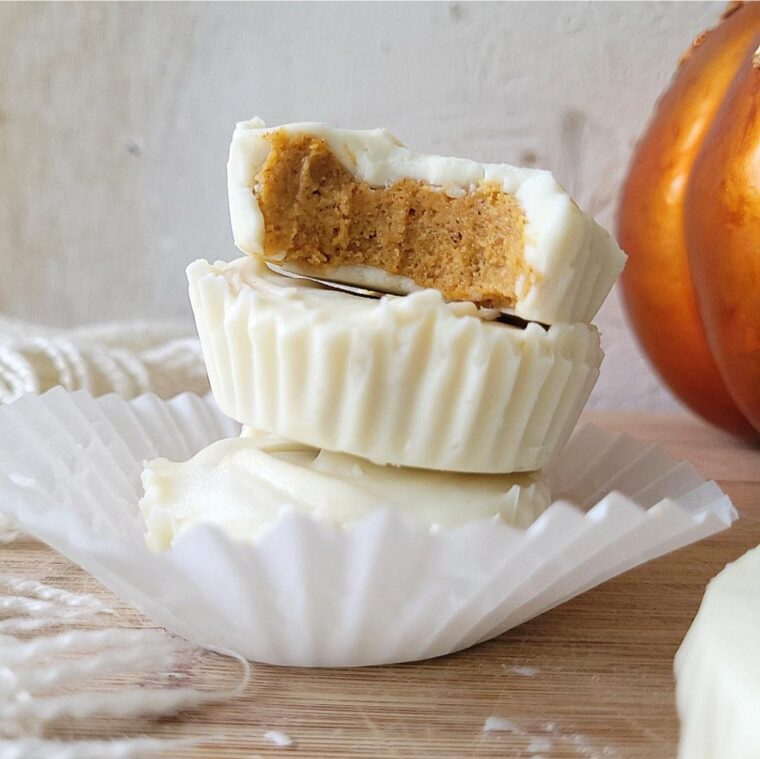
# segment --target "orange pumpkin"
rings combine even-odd
[[[760,433],[760,61],[755,53],[760,45],[760,3],[732,4],[716,28],[698,38],[681,62],[673,82],[658,103],[649,127],[637,146],[622,191],[618,215],[618,238],[629,259],[621,281],[629,316],[643,348],[670,389],[695,412],[723,429],[748,437]]]

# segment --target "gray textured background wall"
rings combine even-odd
[[[610,227],[616,194],[632,146],[683,50],[698,32],[715,21],[723,3],[280,3],[0,4],[0,313],[41,322],[63,324],[132,317],[189,317],[183,270],[191,258],[234,258],[225,195],[225,154],[234,122],[258,114],[271,124],[295,120],[322,120],[349,127],[387,126],[414,149],[549,167],[588,210]],[[608,407],[668,407],[674,404],[640,357],[614,293],[598,318],[608,356],[592,403]]]

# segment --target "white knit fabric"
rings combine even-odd
[[[88,326],[65,330],[29,324],[0,317],[0,404],[10,402],[27,392],[42,392],[59,384],[69,390],[86,389],[94,395],[115,392],[127,398],[151,391],[165,398],[187,390],[202,394],[208,391],[208,382],[199,344],[191,325],[173,323],[123,322]]]
[[[132,717],[151,715],[160,716],[238,694],[246,684],[225,693],[192,688],[127,686],[93,691],[103,677],[168,671],[176,657],[189,649],[184,643],[155,630],[130,630],[102,626],[112,613],[96,599],[54,588],[29,579],[0,576],[0,758],[132,757],[159,753],[183,745],[181,741],[158,740],[139,736],[106,740],[64,742],[43,737],[46,727],[57,720],[85,720],[102,715],[126,720]],[[187,390],[205,395],[209,388],[199,343],[190,325],[132,322],[97,325],[65,330],[0,319],[0,404],[9,403],[28,392],[42,392],[58,384],[70,390],[86,389],[94,395],[115,392],[128,398],[150,391],[167,398]],[[0,546],[28,538],[0,516]]]
[[[136,321],[91,325],[65,330],[8,319],[0,316],[0,404],[9,403],[29,392],[40,393],[58,384],[69,390],[86,389],[95,396],[115,392],[127,399],[150,391],[166,399],[187,390],[202,395],[209,391],[207,375],[195,329],[191,325],[170,322],[160,323]],[[0,515],[0,545],[19,538],[21,534]]]
[[[129,730],[127,720],[139,717],[158,717],[239,695],[247,685],[250,666],[241,660],[245,672],[239,685],[227,691],[176,686],[171,672],[198,652],[189,645],[159,630],[119,628],[113,626],[113,612],[94,596],[75,593],[24,578],[0,576],[0,757],[57,757],[125,757],[165,751],[188,742],[153,739],[141,736],[120,737]],[[100,717],[119,720],[119,738],[90,741],[63,741],[45,738],[46,729],[64,718],[69,724]],[[132,675],[133,684],[109,685],[107,678],[123,679]],[[144,678],[155,684],[147,688]]]

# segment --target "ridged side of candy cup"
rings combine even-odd
[[[364,298],[275,274],[257,260],[248,257],[230,263],[197,261],[187,267],[190,295],[214,397],[226,414],[242,423],[319,448],[349,453],[378,463],[465,472],[500,473],[540,469],[567,440],[597,378],[602,355],[597,329],[585,324],[541,326],[532,322],[522,329],[482,318],[472,304],[446,304],[436,291],[424,290],[402,297]]]

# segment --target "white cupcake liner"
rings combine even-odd
[[[300,514],[286,513],[254,544],[234,543],[212,527],[200,526],[182,536],[167,553],[153,554],[145,547],[139,509],[141,460],[158,456],[183,460],[214,440],[239,432],[210,402],[188,394],[166,401],[148,395],[129,402],[110,395],[96,400],[83,391],[71,393],[58,389],[41,396],[27,396],[0,410],[0,512],[87,570],[155,622],[197,644],[237,651],[248,659],[277,664],[319,666],[354,666],[416,660],[456,651],[496,635],[633,566],[728,527],[737,515],[730,501],[714,482],[706,482],[689,464],[672,462],[661,450],[587,426],[578,432],[547,472],[557,501],[530,527],[522,531],[492,520],[480,520],[455,528],[433,531],[383,509],[345,529]]]
[[[500,473],[535,470],[543,467],[566,442],[596,380],[602,357],[597,329],[586,324],[554,325],[547,331],[533,323],[522,329],[479,319],[472,304],[446,305],[435,290],[376,300],[350,295],[272,273],[259,260],[241,259],[232,263],[196,261],[188,267],[191,299],[214,397],[224,412],[241,423],[315,447],[352,454],[379,463],[461,472]]]

